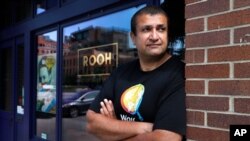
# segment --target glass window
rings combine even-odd
[[[178,37],[174,40],[174,41],[170,43],[169,50],[170,53],[175,56],[179,57],[180,59],[184,59],[185,49],[184,41],[184,37],[182,36]]]
[[[38,40],[37,47],[38,51],[37,62],[37,91],[36,112],[36,123],[37,131],[36,133],[39,137],[53,141],[55,140],[56,126],[56,92],[56,66],[57,62],[56,59],[57,37],[57,33],[58,32],[55,31],[37,36],[37,42]],[[38,45],[43,44],[43,47]],[[54,52],[52,54],[50,50]]]
[[[74,140],[74,141],[87,140],[97,141],[96,138],[85,132],[86,119],[85,114],[94,98],[99,92],[101,85],[114,69],[120,64],[131,60],[137,58],[137,55],[135,47],[129,37],[130,27],[130,19],[135,12],[145,5],[131,8],[85,22],[66,27],[63,30],[63,60],[64,64],[63,69],[64,74],[63,75],[63,127],[62,131],[63,133],[63,141]],[[79,97],[88,94],[80,103],[75,97]],[[74,62],[66,63],[70,60]]]
[[[20,114],[24,114],[24,46],[23,44],[19,44],[18,46],[17,44],[17,53],[18,51],[17,56],[17,80],[18,78],[17,85],[17,113]]]
[[[50,9],[56,6],[57,5],[57,1],[59,0],[36,0],[36,13],[37,15],[43,13],[49,9]]]
[[[13,55],[11,51],[12,51],[10,47],[8,48],[0,48],[0,84],[0,110],[8,111],[12,111],[12,102],[11,104],[12,99],[12,95],[13,91],[12,90],[13,70],[12,66],[13,62],[12,55]]]
[[[86,100],[87,98],[87,100],[95,98],[98,94],[99,92],[97,89],[96,91],[92,91],[88,92],[85,94],[84,95],[82,99],[82,100]]]
[[[168,48],[170,53],[171,54],[177,56],[181,59],[184,59],[185,45],[184,41],[185,37],[185,19],[184,15],[185,7],[184,1],[181,1],[181,3],[176,1],[166,0],[161,0],[161,5],[160,5],[163,9],[163,10],[167,12],[169,17],[170,17],[169,28],[169,34],[171,35],[171,39],[172,38]]]

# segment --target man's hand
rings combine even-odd
[[[104,100],[100,102],[101,107],[100,110],[100,114],[90,110],[87,113],[87,120],[88,122],[87,127],[87,131],[95,135],[102,140],[114,141],[123,140],[145,133],[152,132],[153,123],[141,122],[136,122],[122,121],[117,119],[112,101],[107,99],[104,99]]]
[[[158,130],[152,131],[153,125],[152,123],[142,122],[131,122],[118,120],[116,117],[114,108],[113,104],[111,100],[104,99],[100,104],[101,106],[100,110],[100,114],[94,112],[90,110],[87,113],[88,124],[87,127],[88,132],[89,132],[95,135],[99,138],[104,141],[116,141],[120,140],[129,141],[136,141],[140,140],[149,141],[163,141],[168,140],[175,141],[179,141],[181,140],[181,136],[177,134],[170,131],[162,130]]]
[[[122,141],[180,141],[182,140],[182,136],[176,133],[170,131],[158,129],[156,130],[155,130],[151,132],[138,135],[124,140]]]
[[[116,119],[117,119],[116,116],[113,104],[111,100],[104,99],[101,103],[100,101],[101,108],[100,109],[100,113],[105,116],[109,118]],[[143,130],[141,130],[142,132],[140,133],[143,133],[152,132],[153,124],[151,123],[141,122],[141,126]]]
[[[110,100],[104,99],[104,101],[100,102],[101,106],[100,111],[101,114],[105,116],[110,118],[117,119],[115,113],[114,107],[112,101]]]
[[[152,123],[142,122],[138,122],[122,121],[117,119],[111,118],[99,113],[97,113],[91,110],[88,110],[87,115],[87,124],[86,128],[89,133],[93,134],[99,138],[104,141],[118,141],[123,140],[136,136],[140,134],[149,133],[147,132],[152,132],[152,128],[153,124]]]

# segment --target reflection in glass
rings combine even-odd
[[[118,65],[137,58],[136,50],[129,37],[130,27],[130,20],[133,14],[139,9],[144,6],[140,6],[138,7],[130,8],[122,11],[81,23],[66,27],[63,30],[64,35],[63,50],[63,103],[62,107],[63,109],[63,141],[73,140],[78,141],[86,139],[88,140],[97,141],[97,139],[83,131],[85,131],[85,127],[86,121],[85,114],[96,95],[98,95],[100,88],[110,74]]]
[[[179,57],[180,59],[184,59],[185,50],[184,37],[180,37],[176,38],[173,42],[170,43],[169,48],[169,52],[173,55]]]
[[[18,76],[17,77],[18,81],[17,82],[17,111],[18,114],[24,114],[24,45],[22,44],[18,44],[20,45],[17,45],[18,54],[17,55],[18,60],[17,63],[18,67],[17,72]]]
[[[55,120],[56,108],[56,56],[57,38],[57,33],[58,32],[55,31],[37,36],[37,46],[38,50],[37,63],[37,99],[36,104],[37,132],[37,136],[39,136],[44,139],[55,140],[55,124],[56,118]]]
[[[37,15],[42,13],[51,8],[55,7],[57,3],[57,0],[36,0],[36,13]]]
[[[11,48],[0,48],[0,84],[0,110],[8,111],[12,111],[11,101],[12,95],[12,82],[13,76],[12,59],[12,55]]]

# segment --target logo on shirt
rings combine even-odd
[[[131,114],[133,115],[137,114],[137,115],[139,118],[139,120],[143,121],[143,118],[138,111],[139,108],[143,97],[145,87],[141,84],[136,84],[138,85],[135,85],[129,88],[124,91],[121,97],[121,103],[122,107],[126,112]]]

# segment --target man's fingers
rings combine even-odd
[[[114,108],[113,104],[111,100],[104,99],[104,101],[100,102],[101,108],[100,109],[100,113],[105,116],[116,119],[116,117]]]
[[[100,103],[102,108],[101,108],[103,112],[103,115],[108,116],[109,116],[109,113],[105,104],[103,103],[105,102],[102,102]]]
[[[103,115],[105,115],[102,107],[100,110],[100,113]]]
[[[110,114],[112,114],[113,110],[113,106],[111,102],[111,105],[110,102],[106,99],[104,99],[104,102],[109,113]]]
[[[115,112],[113,104],[111,100],[108,101],[108,102],[110,106],[112,112],[111,113],[112,117],[116,118]]]

